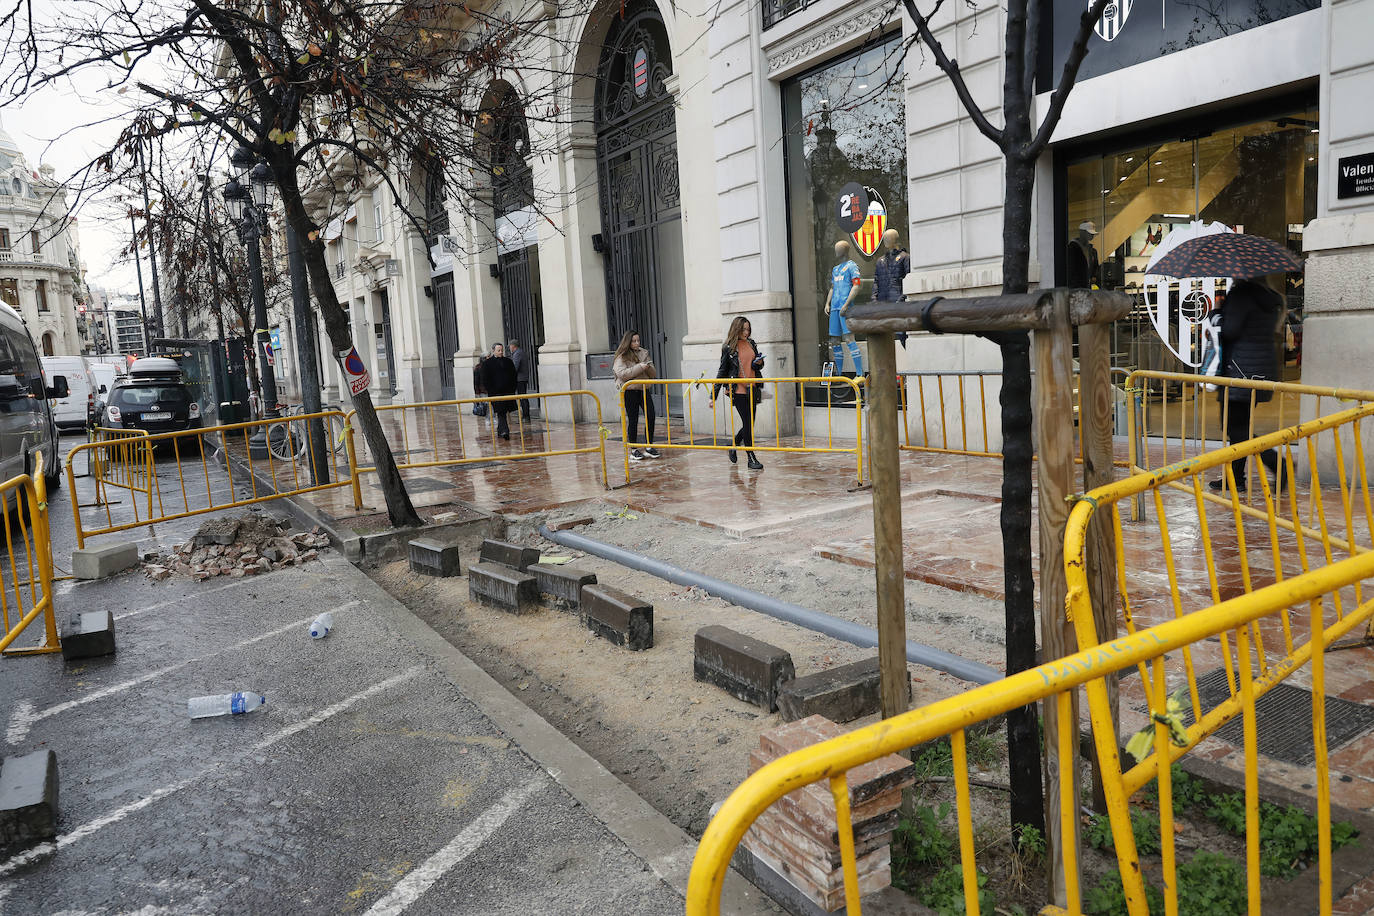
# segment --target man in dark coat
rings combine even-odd
[[[487,395],[493,397],[517,394],[517,373],[515,365],[504,353],[504,347],[500,342],[492,346],[491,356],[481,364],[481,374],[483,386]],[[492,407],[497,419],[496,435],[509,441],[508,415],[516,406],[516,401],[494,401]]]
[[[1269,287],[1253,280],[1243,279],[1235,282],[1225,297],[1220,322],[1221,356],[1220,377],[1278,381],[1277,330],[1283,307],[1281,296]],[[1218,395],[1225,417],[1227,441],[1232,444],[1251,438],[1251,396],[1257,404],[1272,400],[1272,391],[1218,385]],[[1276,486],[1283,485],[1277,452],[1271,449],[1260,454],[1261,463],[1276,477]],[[1237,489],[1245,486],[1245,458],[1231,462]],[[1209,482],[1210,489],[1221,490],[1225,483],[1223,478]]]
[[[531,374],[531,360],[529,355],[518,339],[510,339],[509,344],[509,358],[516,367],[517,377],[517,392],[522,395],[527,393]],[[530,400],[522,398],[519,402],[521,412],[524,419],[528,421],[530,417]]]

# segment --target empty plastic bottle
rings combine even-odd
[[[188,712],[191,719],[227,715],[238,715],[253,711],[266,703],[265,696],[259,694],[239,691],[231,694],[196,697],[188,699]]]
[[[332,630],[334,625],[331,613],[326,612],[319,615],[311,624],[310,631],[312,638],[319,639],[326,637]]]

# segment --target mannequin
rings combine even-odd
[[[829,298],[824,307],[825,312],[829,317],[829,339],[836,372],[841,372],[843,365],[842,340],[847,347],[857,377],[863,376],[863,365],[859,346],[845,318],[848,309],[856,297],[860,287],[861,279],[858,266],[850,257],[850,244],[844,240],[838,240],[834,247],[836,262],[831,275],[832,284]]]
[[[1093,244],[1093,239],[1097,233],[1095,223],[1090,220],[1079,224],[1078,236],[1069,242],[1067,248],[1066,275],[1066,285],[1071,288],[1097,288],[1099,265],[1097,252]]]
[[[885,252],[874,264],[874,288],[873,301],[894,302],[903,299],[903,281],[910,271],[910,258],[907,249],[901,246],[899,234],[895,228],[889,228],[883,233],[882,242]],[[906,332],[898,332],[896,338],[905,348],[907,337]]]

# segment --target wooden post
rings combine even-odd
[[[880,668],[880,696],[882,717],[888,718],[904,713],[908,709],[903,547],[902,538],[895,339],[892,333],[870,333],[867,338],[871,370],[868,388],[869,430],[873,492],[878,641]]]
[[[1114,475],[1113,424],[1113,397],[1110,369],[1110,330],[1108,325],[1098,324],[1079,327],[1080,399],[1081,404],[1079,420],[1083,446],[1083,492],[1111,483]],[[1109,512],[1105,510],[1093,514],[1087,534],[1087,563],[1094,621],[1098,642],[1111,642],[1117,635],[1117,589],[1113,526]],[[1118,678],[1114,675],[1105,679],[1114,727],[1114,746],[1120,747]],[[1107,811],[1099,764],[1095,755],[1092,762],[1094,809],[1102,813]]]
[[[1035,431],[1037,462],[1040,585],[1041,643],[1045,662],[1060,658],[1076,650],[1076,639],[1066,613],[1066,580],[1063,559],[1063,544],[1074,477],[1072,333],[1067,289],[1053,292],[1046,330],[1036,330],[1033,336]],[[1078,730],[1078,704],[1075,692],[1070,721],[1060,723],[1056,701],[1051,697],[1043,703],[1045,758],[1047,762],[1046,807],[1047,860],[1052,863],[1054,900],[1060,907],[1067,906],[1062,850],[1068,842],[1079,848],[1078,817],[1072,818],[1073,836],[1061,836],[1059,772],[1068,766],[1074,775],[1074,797],[1061,801],[1076,811],[1078,804],[1078,740],[1072,741],[1070,760],[1059,760],[1059,728]]]

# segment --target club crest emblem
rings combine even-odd
[[[1096,32],[1103,40],[1111,42],[1121,32],[1133,8],[1133,0],[1111,0],[1105,7],[1095,27]],[[1090,10],[1094,4],[1094,0],[1087,0],[1087,6]]]
[[[862,225],[851,234],[860,251],[867,257],[871,257],[880,247],[883,233],[887,225],[887,212],[883,200],[874,188],[865,188],[870,200],[867,215]]]

